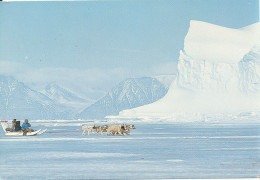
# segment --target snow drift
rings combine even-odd
[[[168,92],[165,97],[154,103],[133,109],[121,111],[118,118],[141,118],[145,119],[153,118],[177,120],[179,115],[183,115],[187,116],[192,114],[193,120],[195,114],[203,115],[212,114],[238,114],[244,112],[260,111],[260,32],[260,22],[240,29],[235,29],[227,28],[199,21],[191,21],[189,30],[184,42],[184,50],[180,52],[178,67],[178,74],[176,79],[172,84]]]

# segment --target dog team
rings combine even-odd
[[[121,124],[116,124],[100,126],[95,126],[97,125],[91,126],[87,126],[83,124],[82,123],[82,128],[83,132],[82,135],[86,135],[85,134],[87,131],[89,136],[90,133],[94,134],[96,130],[96,134],[99,135],[99,134],[103,135],[103,134],[116,136],[117,135],[126,135],[130,134],[130,130],[135,129],[136,129],[134,125],[128,125],[124,124],[120,125]]]

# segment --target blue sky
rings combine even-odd
[[[0,4],[0,74],[12,75],[32,86],[44,85],[51,81],[55,81],[64,85],[87,89],[75,84],[84,84],[90,91],[99,89],[105,92],[124,78],[176,73],[176,66],[180,50],[183,49],[183,42],[188,29],[190,20],[198,20],[232,28],[239,28],[259,21],[259,5],[257,0],[171,0],[167,1],[161,0],[140,0],[138,1],[110,1],[68,2],[13,2]]]

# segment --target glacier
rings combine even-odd
[[[175,121],[206,121],[212,117],[221,117],[220,119],[227,119],[228,116],[237,117],[247,113],[259,117],[260,105],[260,22],[238,29],[233,29],[219,26],[204,22],[192,20],[187,34],[184,41],[184,48],[180,52],[178,63],[178,73],[175,81],[172,83],[168,92],[163,98],[151,104],[132,109],[121,111],[117,117],[107,117],[112,118],[131,119],[136,118],[146,120],[157,119]]]

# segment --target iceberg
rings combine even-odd
[[[252,47],[259,42],[259,23],[253,24],[240,29],[233,29],[219,26],[211,24],[204,22],[191,20],[190,25],[187,36],[185,37],[184,44],[184,51],[194,60],[198,61],[205,60],[208,62],[215,62],[236,63],[242,59],[245,54],[249,52]]]
[[[151,104],[132,109],[125,110],[120,112],[118,118],[122,118],[161,119],[166,119],[174,121],[184,121],[179,117],[184,117],[185,121],[189,119],[193,121],[210,114],[239,114],[247,112],[256,112],[260,111],[260,22],[238,29],[234,29],[223,27],[200,21],[191,21],[189,29],[184,41],[184,49],[180,51],[178,63],[178,73],[175,81],[172,83],[168,92],[163,98]]]

